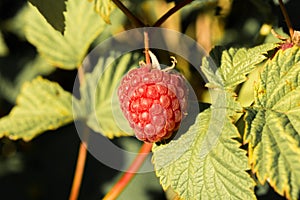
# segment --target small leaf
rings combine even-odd
[[[258,83],[255,90],[255,101],[253,106],[247,109],[247,114],[245,118],[246,122],[246,128],[245,141],[249,143],[249,156],[250,162],[253,168],[253,171],[257,173],[258,180],[263,183],[267,180],[275,189],[279,194],[284,195],[289,199],[297,200],[299,195],[300,187],[300,123],[300,51],[298,47],[294,47],[283,51],[278,51],[272,60],[268,61],[262,72]]]
[[[96,132],[100,133],[107,137],[111,138],[115,137],[133,135],[131,129],[120,108],[117,93],[117,88],[122,77],[129,69],[135,66],[138,66],[137,62],[139,59],[140,54],[127,54],[118,59],[117,58],[122,55],[117,52],[111,52],[109,56],[105,57],[99,57],[97,62],[94,67],[93,72],[85,74],[85,81],[80,87],[80,96],[82,97],[80,100],[74,99],[74,110],[76,118],[86,118],[88,126]]]
[[[17,105],[12,110],[9,115],[0,119],[0,137],[6,136],[14,140],[21,139],[28,141],[32,139],[44,131],[56,129],[72,121],[73,120],[71,94],[65,91],[57,84],[39,77],[30,82],[25,83],[17,100]]]
[[[177,140],[172,140],[168,145],[154,146],[153,151],[153,161],[157,175],[160,179],[162,185],[165,190],[170,187],[176,191],[182,199],[210,199],[214,200],[225,199],[256,199],[253,191],[254,183],[250,177],[246,172],[248,169],[248,162],[246,152],[239,148],[240,144],[232,138],[240,137],[238,131],[226,115],[226,109],[208,109],[199,114],[194,125],[183,135]]]
[[[115,4],[110,0],[88,0],[90,1],[94,1],[94,6],[95,10],[103,19],[106,23],[110,24],[110,15],[113,9],[114,7],[115,9]]]
[[[278,46],[277,44],[267,43],[269,44],[265,44],[252,48],[248,49],[244,48],[237,49],[235,48],[231,48],[222,52],[220,67],[214,73],[211,68],[208,74],[207,72],[208,68],[208,64],[205,64],[204,71],[205,74],[209,80],[210,84],[207,85],[212,88],[215,87],[221,87],[227,90],[233,91],[236,86],[241,83],[247,80],[246,75],[255,69],[256,65],[257,65],[267,58],[264,54]],[[208,58],[204,58],[205,62],[208,62]]]
[[[49,62],[55,66],[65,69],[73,69],[79,67],[87,52],[91,44],[101,32],[105,29],[106,25],[104,21],[94,12],[93,7],[89,2],[80,0],[69,0],[66,4],[66,12],[64,13],[65,19],[65,30],[63,34],[53,28],[46,20],[36,7],[30,4],[29,3],[30,10],[27,15],[26,34],[27,39],[34,45],[35,45],[40,53],[47,58]]]
[[[225,88],[233,88],[239,84],[247,80],[245,76],[251,72],[251,71],[255,69],[256,65],[260,63],[267,58],[265,55],[268,51],[274,49],[279,45],[272,43],[268,43],[248,49],[243,48],[239,49],[230,49],[222,54],[222,62],[220,68],[220,73],[222,77],[225,84]]]

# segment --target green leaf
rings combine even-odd
[[[223,82],[220,76],[214,72],[213,67],[210,65],[214,62],[213,61],[206,57],[203,60],[201,68],[202,72],[203,72],[207,79],[207,82],[206,87],[210,88],[209,93],[210,94],[211,102],[213,108],[217,108],[226,109],[227,111],[228,116],[232,116],[236,115],[236,112],[242,112],[243,109],[238,101],[236,101],[236,95],[233,91],[227,90],[225,90]]]
[[[45,1],[43,1],[45,0],[28,0],[28,2],[29,2],[36,7],[39,11],[47,20],[47,22],[57,30],[61,32],[63,32],[64,28],[64,18],[63,13],[66,9],[66,0]]]
[[[0,30],[0,56],[6,56],[8,53],[8,49],[3,38],[2,33]]]
[[[248,49],[244,48],[231,48],[222,52],[221,60],[221,64],[219,68],[215,72],[210,68],[204,66],[205,73],[208,77],[210,83],[207,86],[211,88],[217,87],[233,91],[236,86],[241,83],[247,80],[246,75],[255,69],[257,64],[261,63],[261,62],[267,58],[264,54],[278,46],[277,44],[269,43],[265,44],[252,48]],[[204,62],[209,62],[208,58],[204,58]]]
[[[118,59],[115,59],[122,55],[117,52],[110,52],[109,57],[99,57],[94,69],[91,73],[86,73],[84,77],[85,81],[80,87],[80,96],[82,97],[80,100],[74,99],[74,113],[76,117],[86,119],[88,126],[96,132],[100,133],[107,137],[111,138],[115,137],[133,135],[132,131],[120,108],[117,93],[117,88],[122,77],[130,68],[137,67],[140,56],[140,54],[130,53],[125,55]]]
[[[110,0],[89,0],[90,2],[94,1],[94,6],[95,10],[103,19],[106,23],[110,24],[110,16],[112,12],[112,11],[115,7],[115,4]]]
[[[278,51],[272,60],[269,60],[261,73],[259,81],[255,89],[255,101],[253,106],[247,109],[247,114],[245,118],[246,122],[246,128],[245,141],[249,143],[249,157],[254,173],[255,171],[260,182],[263,183],[267,180],[275,189],[279,194],[284,195],[289,199],[297,200],[299,195],[300,185],[300,101],[300,51],[298,47],[294,47],[283,51]]]
[[[65,91],[57,84],[39,77],[30,82],[25,83],[17,100],[17,105],[12,110],[9,115],[0,119],[0,137],[6,136],[14,140],[21,139],[28,141],[32,139],[44,131],[56,129],[72,121],[73,120],[71,94]]]
[[[39,52],[48,59],[49,62],[55,66],[65,69],[73,69],[80,66],[91,44],[100,33],[105,29],[106,25],[104,21],[94,12],[93,5],[86,1],[78,0],[71,0],[66,2],[66,12],[64,12],[65,20],[65,30],[63,34],[53,28],[46,20],[36,7],[29,4],[30,10],[27,15],[26,36],[31,43],[36,46]]]
[[[248,169],[248,160],[245,151],[239,148],[240,144],[232,138],[240,137],[238,131],[231,121],[226,115],[226,109],[208,109],[199,114],[194,125],[183,135],[177,140],[172,140],[168,145],[154,146],[153,151],[153,161],[157,175],[160,179],[162,185],[165,190],[170,187],[176,191],[182,199],[210,199],[214,200],[223,199],[256,199],[253,190],[254,182],[246,172]]]

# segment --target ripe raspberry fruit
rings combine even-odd
[[[137,138],[145,142],[157,142],[171,137],[172,133],[178,129],[181,121],[187,110],[187,96],[188,90],[184,78],[179,74],[173,73],[170,71],[163,71],[159,69],[154,69],[151,64],[148,65],[144,64],[139,68],[129,71],[127,75],[124,76],[118,89],[118,94],[121,108],[130,125],[133,129]]]

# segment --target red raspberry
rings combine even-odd
[[[174,131],[178,130],[181,120],[187,112],[187,96],[188,90],[183,77],[179,74],[171,73],[171,71],[166,72],[158,69],[151,68],[151,65],[146,65],[139,68],[129,71],[127,75],[124,76],[118,89],[118,94],[121,105],[121,108],[126,118],[133,129],[137,138],[145,142],[156,142],[170,138]]]

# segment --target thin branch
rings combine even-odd
[[[137,28],[140,27],[145,27],[145,24],[130,11],[123,3],[118,0],[112,0],[116,5],[128,18]]]
[[[185,0],[177,4],[172,8],[168,11],[160,18],[154,23],[153,27],[159,27],[172,15],[182,8],[186,5],[192,2],[194,0]]]
[[[87,141],[89,130],[89,128],[85,125],[83,132],[83,140],[80,144],[78,153],[76,167],[73,180],[72,186],[69,198],[69,200],[74,200],[78,199],[78,197],[82,181],[83,174],[85,166],[86,161],[87,149],[87,143],[84,141]],[[85,80],[83,66],[79,66],[78,69],[78,76],[80,84],[81,86]]]
[[[151,150],[152,146],[152,143],[144,143],[140,149],[140,150],[137,156],[134,160],[131,165],[128,169],[123,175],[120,179],[106,195],[103,199],[104,200],[113,200],[117,198],[128,184],[134,176],[138,170],[141,166],[148,154]]]
[[[69,200],[74,200],[78,199],[78,197],[82,181],[83,174],[85,166],[86,161],[87,149],[87,143],[83,141],[80,144],[78,155],[75,172],[72,186],[69,198]],[[85,126],[84,134],[84,138],[88,136],[88,127]]]
[[[279,0],[279,4],[284,17],[288,28],[289,30],[290,37],[292,38],[294,34],[294,29],[293,29],[291,21],[289,17],[286,9],[282,1],[283,0]]]

